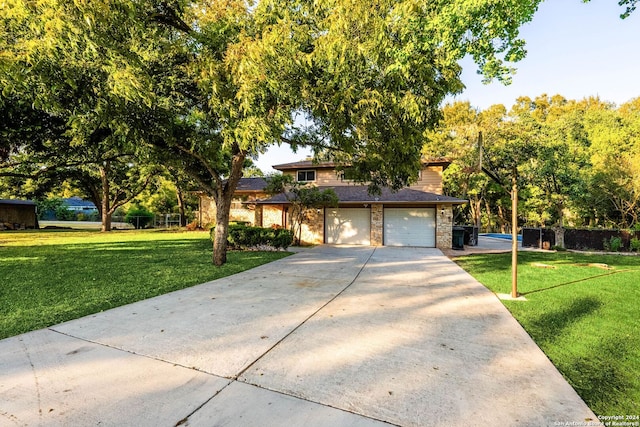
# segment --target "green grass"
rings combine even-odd
[[[518,291],[526,297],[526,302],[504,301],[505,305],[594,412],[598,415],[636,415],[640,413],[640,256],[590,255],[571,253],[540,253],[524,252],[519,255]],[[495,255],[477,255],[460,258],[456,260],[462,267],[495,293],[511,293],[511,253]],[[606,263],[611,269],[605,269],[587,264]],[[542,268],[535,263],[548,265],[556,268]]]
[[[237,273],[286,256],[286,252],[228,252],[228,263],[219,268],[211,264],[211,244],[207,232],[117,231],[106,233],[87,231],[53,231],[0,232],[0,339],[48,326]]]

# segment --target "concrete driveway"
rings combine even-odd
[[[493,294],[435,249],[379,247],[342,247],[320,246],[247,272],[27,334],[0,341],[0,425],[263,426],[441,426],[549,426],[596,421],[595,416]]]

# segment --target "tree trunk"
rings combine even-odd
[[[246,153],[240,149],[238,145],[234,143],[231,170],[227,180],[218,183],[214,198],[216,205],[216,226],[214,235],[213,250],[213,265],[220,266],[227,262],[227,241],[231,202],[239,181],[242,176],[242,171]]]
[[[482,199],[481,198],[476,196],[473,200],[470,200],[470,204],[473,218],[473,222],[475,226],[479,229],[480,229],[481,223],[481,203]]]
[[[485,209],[487,217],[487,227],[486,231],[489,232],[493,232],[492,218],[492,214],[490,205],[489,205],[488,201],[485,200]]]
[[[506,226],[508,222],[506,218],[505,217],[505,213],[501,205],[498,205],[498,216],[500,231],[500,233],[505,234],[507,229]]]
[[[180,217],[180,226],[184,228],[187,224],[187,219],[185,213],[184,196],[181,190],[177,185],[176,188],[177,201]]]
[[[554,227],[555,239],[555,245],[562,248],[565,248],[564,235],[565,234],[563,216],[564,210],[562,204],[557,206],[558,222],[556,227]]]
[[[224,197],[226,195],[222,195],[223,197],[215,197],[216,209],[216,221],[213,245],[213,256],[212,261],[215,266],[220,266],[227,262],[227,246],[228,228],[230,212],[231,197]]]
[[[106,232],[111,231],[111,225],[112,213],[110,209],[110,187],[108,178],[109,162],[105,162],[103,167],[99,167],[102,187],[101,202],[101,218],[102,222],[101,231]]]

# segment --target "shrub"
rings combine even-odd
[[[640,239],[637,237],[635,237],[630,240],[630,247],[631,251],[634,251],[639,252],[640,250]]]
[[[622,241],[621,237],[611,237],[610,239],[609,246],[611,251],[618,252],[622,247]]]
[[[59,206],[55,209],[55,215],[58,220],[65,221],[75,221],[77,217],[76,212],[69,210],[66,206],[63,205]]]
[[[243,224],[230,223],[228,236],[227,240],[230,248],[234,249],[243,250],[263,247],[268,246],[277,249],[285,249],[291,245],[293,241],[293,234],[290,230],[284,229],[277,229],[248,226]],[[213,241],[215,226],[210,231],[210,236]]]
[[[140,229],[144,228],[153,221],[154,217],[153,213],[150,212],[140,206],[129,209],[125,217],[125,222],[134,225],[135,229]]]

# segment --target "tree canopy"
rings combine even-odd
[[[570,101],[559,95],[552,96],[542,95],[533,99],[522,96],[508,111],[503,105],[495,105],[481,111],[475,109],[467,102],[446,105],[443,109],[443,119],[435,130],[428,133],[428,140],[424,148],[426,154],[448,154],[454,163],[445,173],[445,189],[459,197],[466,197],[470,200],[468,220],[489,228],[506,230],[509,220],[507,193],[497,188],[480,169],[480,153],[478,149],[478,135],[482,132],[483,157],[482,161],[489,170],[505,175],[504,169],[516,164],[524,203],[520,216],[522,223],[534,226],[562,226],[640,227],[640,156],[640,98],[636,98],[618,107],[597,98]]]
[[[0,17],[0,109],[17,98],[65,125],[64,137],[75,147],[115,144],[126,152],[146,153],[183,169],[214,197],[218,211],[213,260],[218,266],[226,261],[226,239],[230,202],[246,158],[259,155],[271,144],[310,145],[318,154],[352,166],[354,177],[370,183],[373,190],[386,186],[398,189],[417,177],[424,131],[435,126],[440,116],[439,104],[449,94],[462,91],[458,61],[469,54],[487,79],[510,80],[510,63],[525,56],[524,42],[519,38],[518,27],[531,19],[541,0],[452,0],[437,2],[422,0],[387,0],[259,1],[255,3],[236,0],[113,0],[107,1],[5,0]],[[302,114],[309,124],[301,127],[294,118]]]

